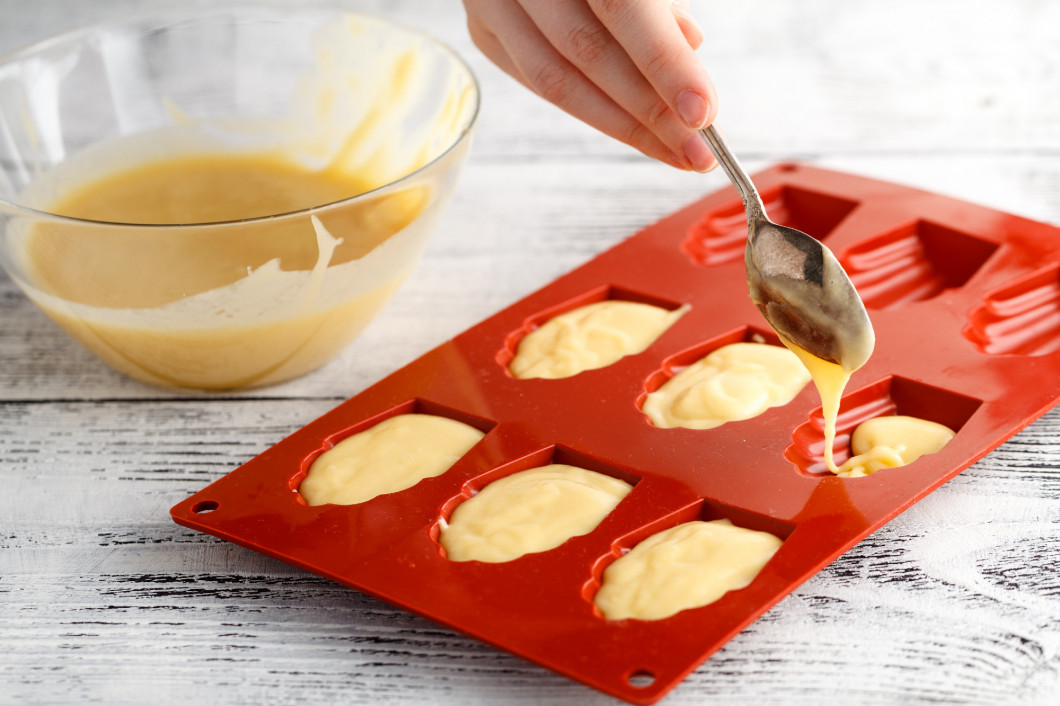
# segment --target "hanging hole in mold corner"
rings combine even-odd
[[[913,221],[855,244],[839,255],[839,259],[867,308],[878,310],[896,309],[913,302],[931,299],[946,290],[962,287],[983,265],[997,249],[999,244],[922,219]]]
[[[212,512],[219,508],[219,503],[211,500],[204,501],[199,501],[192,506],[191,511],[195,514],[204,514]]]
[[[762,192],[761,197],[771,220],[781,225],[797,229],[823,241],[857,206],[858,202],[791,186],[780,186]],[[729,205],[709,212],[690,226],[687,236],[681,245],[682,250],[696,265],[713,266],[742,260],[747,236],[747,222],[743,204],[738,200]]]
[[[646,669],[636,669],[627,676],[627,683],[634,688],[643,689],[652,686],[656,681],[656,677],[654,673]]]

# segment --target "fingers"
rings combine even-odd
[[[684,121],[689,128],[697,130],[712,120],[716,98],[715,89],[703,66],[685,38],[675,18],[673,7],[654,0],[587,0],[594,12],[656,91]]]
[[[681,168],[705,171],[716,166],[712,154],[695,131],[713,119],[717,103],[714,87],[693,50],[704,38],[683,1],[672,3],[660,0],[465,0],[472,39],[490,60],[538,94],[583,121],[657,159]]]
[[[591,81],[565,58],[542,33],[532,19],[515,3],[488,0],[478,3],[468,0],[465,4],[469,11],[469,31],[476,44],[490,60],[530,89],[574,116],[651,157],[683,169],[691,168],[691,164],[671,150],[662,140]]]
[[[655,90],[621,46],[584,1],[556,0],[521,0],[521,5],[529,18],[552,47],[576,70],[676,154],[684,154],[684,144],[689,135],[689,129]],[[675,31],[673,37],[687,46],[672,15],[667,15]]]
[[[717,97],[713,84],[695,53],[681,21],[686,25],[694,24],[686,5],[660,2],[656,0],[586,0],[594,12],[657,93],[680,118],[689,129],[696,131],[715,120]],[[696,132],[684,139],[681,151],[697,170],[705,171],[717,165],[709,148]]]
[[[698,24],[693,17],[687,0],[674,0],[671,4],[671,9],[681,31],[689,45],[693,50],[697,50],[702,44],[704,38],[701,30]]]

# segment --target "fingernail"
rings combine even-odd
[[[687,138],[683,145],[685,155],[695,171],[702,172],[710,171],[714,166],[714,158],[712,153],[702,137],[698,133]]]
[[[675,105],[681,118],[689,128],[697,130],[702,127],[707,117],[709,111],[707,102],[702,96],[691,90],[687,90],[680,94]]]

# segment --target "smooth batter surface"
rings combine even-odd
[[[727,520],[689,522],[651,536],[604,570],[601,587],[594,598],[594,603],[607,620],[635,619],[654,620],[666,618],[683,610],[711,604],[727,592],[748,586],[783,543],[773,534],[736,527]]]
[[[555,379],[569,377],[584,371],[608,366],[625,356],[641,352],[649,346],[686,311],[685,307],[672,311],[642,303],[618,300],[608,300],[584,306],[555,317],[527,335],[520,341],[516,354],[509,367],[514,377]]]
[[[187,156],[151,163],[97,180],[69,193],[51,206],[55,213],[84,219],[146,224],[182,224],[226,221],[280,214],[338,201],[368,190],[373,184],[327,170],[312,170],[276,155],[234,153],[229,155],[209,155]]]
[[[786,404],[792,400],[810,380],[809,374],[796,356],[786,349],[772,345],[746,342],[728,345],[718,349],[677,374],[645,399],[642,409],[655,426],[664,428],[681,427],[695,429],[711,429],[731,421],[745,420],[759,415],[769,408]]]
[[[49,292],[70,301],[106,308],[138,308],[163,306],[200,293],[233,284],[275,258],[281,271],[312,271],[320,259],[320,249],[309,216],[211,228],[161,229],[150,232],[101,226],[80,229],[75,237],[63,228],[42,226],[28,244],[29,257],[35,268],[35,281]],[[49,206],[56,213],[79,218],[137,224],[188,224],[238,220],[284,213],[353,196],[373,187],[372,183],[327,170],[312,170],[274,155],[233,153],[177,158],[146,164],[79,186]],[[377,239],[409,225],[423,205],[414,193],[399,193],[371,207],[385,211],[386,222],[374,229]],[[359,236],[335,244],[326,264],[338,265],[371,250],[379,240],[353,249],[361,241]],[[324,214],[320,224],[338,233],[349,232],[348,221],[365,208],[350,205],[333,214]]]
[[[633,488],[628,483],[603,474],[564,464],[550,465],[519,472],[491,483],[456,508],[447,524],[443,525],[439,540],[449,559],[455,561],[508,562],[530,553],[546,551],[560,545],[572,537],[586,534],[594,529]]]
[[[885,468],[893,468],[909,464],[923,455],[937,452],[946,446],[955,435],[954,431],[942,424],[909,416],[885,416],[870,419],[859,425],[852,434],[851,445],[854,455],[833,472],[842,477],[863,477]]]
[[[364,431],[347,438],[319,456],[312,464],[298,491],[309,505],[335,504],[348,505],[365,502],[377,496],[407,489],[423,479],[440,475],[446,471],[485,435],[479,430],[448,418],[419,414],[404,414],[387,419]]]
[[[224,226],[156,229],[39,223],[25,245],[25,258],[38,305],[80,342],[116,368],[132,376],[156,384],[214,389],[266,383],[298,375],[323,363],[361,331],[404,279],[405,270],[338,292],[325,286],[326,270],[361,258],[410,224],[427,205],[427,193],[413,189],[348,204],[313,218],[308,215]],[[345,198],[373,185],[336,172],[311,170],[274,155],[218,154],[148,163],[69,190],[51,208],[62,215],[119,222],[175,224],[255,217]],[[347,233],[345,241],[330,232]]]

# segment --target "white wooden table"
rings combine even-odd
[[[265,390],[209,398],[175,394],[143,386],[110,371],[66,337],[0,276],[0,703],[304,703],[605,704],[613,700],[548,671],[281,563],[173,524],[168,508],[380,378],[639,229],[725,183],[723,174],[689,175],[647,161],[538,100],[486,62],[468,41],[459,2],[347,2],[425,28],[448,42],[471,61],[486,92],[477,141],[454,202],[416,273],[378,320],[337,361],[303,379]],[[694,5],[708,38],[701,54],[720,88],[723,127],[750,170],[792,158],[918,186],[1040,220],[1060,224],[1060,3],[1037,0],[857,3],[836,0],[757,0]],[[809,580],[692,674],[664,703],[1054,704],[1060,689],[1060,415],[1056,409]],[[167,0],[0,0],[0,50],[6,51],[61,29]]]

